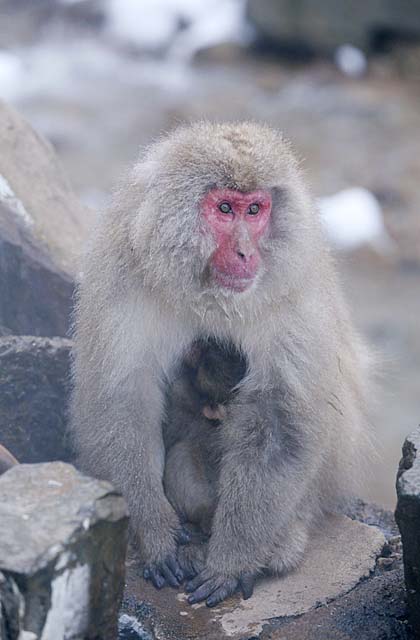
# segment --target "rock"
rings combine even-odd
[[[19,465],[10,470],[0,478],[0,579],[1,608],[4,628],[18,629],[20,639],[71,640],[115,640],[117,631],[117,615],[124,585],[124,563],[128,517],[125,502],[109,483],[91,479],[79,473],[70,465],[61,462],[35,465]],[[18,635],[9,632],[2,640],[14,640]],[[20,610],[17,604],[20,599]]]
[[[223,65],[236,64],[243,61],[247,54],[247,50],[245,46],[232,42],[225,42],[198,49],[195,53],[192,61],[198,65]]]
[[[89,215],[77,200],[67,184],[51,145],[36,134],[30,126],[14,111],[0,101],[0,228],[0,324],[15,334],[40,335],[66,335],[69,328],[69,316],[72,303],[73,279],[78,271],[78,255],[86,235]]]
[[[17,337],[0,337],[0,442],[21,462],[39,462],[53,460],[70,460],[71,452],[67,437],[66,428],[67,399],[70,385],[69,374],[71,341],[61,338],[49,338]]]
[[[59,269],[45,250],[32,235],[31,230],[19,222],[11,209],[0,201],[0,326],[0,334],[53,335],[64,336],[68,334],[70,323],[70,315],[72,306],[73,282],[69,274]]]
[[[0,475],[18,463],[17,459],[3,446],[0,443]]]
[[[40,335],[66,335],[69,328],[69,316],[72,303],[73,278],[77,272],[77,257],[86,234],[88,215],[69,188],[50,144],[38,136],[28,124],[14,111],[0,101],[0,231],[0,324],[15,334]]]
[[[404,581],[401,566],[399,569],[361,582],[351,591],[326,605],[314,608],[303,616],[286,618],[275,620],[264,628],[259,640],[411,640],[412,636],[408,628],[405,612],[405,604]]]
[[[397,493],[398,499],[395,517],[401,533],[405,579],[407,591],[407,596],[410,612],[410,620],[416,632],[420,637],[420,427],[407,437],[403,446],[403,456],[400,462],[397,478]]]
[[[0,147],[2,151],[0,158],[0,200],[6,203],[18,222],[26,226],[27,231],[44,247],[54,264],[66,272],[74,276],[78,270],[78,259],[82,243],[86,237],[89,218],[89,213],[79,202],[69,187],[52,147],[46,140],[41,137],[11,108],[0,102]]]
[[[377,528],[365,525],[343,516],[331,516],[314,538],[303,563],[299,569],[282,578],[261,579],[251,599],[244,602],[237,596],[226,601],[214,609],[209,609],[203,604],[190,606],[183,591],[176,592],[166,589],[159,592],[139,578],[138,568],[134,560],[128,567],[126,594],[125,602],[127,607],[126,613],[132,615],[135,610],[129,606],[133,601],[145,603],[145,609],[137,609],[137,616],[145,631],[155,638],[154,633],[162,640],[171,640],[181,638],[185,640],[220,640],[225,639],[240,640],[257,637],[271,619],[301,615],[317,606],[327,603],[350,591],[374,569],[376,560],[384,546],[385,538]]]
[[[298,47],[304,50],[329,54],[342,44],[350,44],[365,50],[382,37],[415,36],[420,37],[420,0],[406,1],[403,6],[390,0],[379,2],[375,0],[366,0],[361,8],[358,0],[336,2],[329,0],[248,0],[247,11],[248,17],[256,28],[260,38],[264,42],[281,47]]]

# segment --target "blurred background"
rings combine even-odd
[[[54,146],[79,199],[91,209],[103,208],[126,165],[135,160],[140,148],[176,124],[200,118],[215,120],[256,119],[283,130],[301,158],[334,250],[356,322],[378,354],[382,393],[378,396],[375,429],[379,456],[373,461],[365,497],[391,507],[395,503],[394,481],[403,439],[420,421],[420,0],[198,0],[0,0],[0,98],[14,105]]]

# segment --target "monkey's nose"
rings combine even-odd
[[[250,248],[249,252],[245,249],[241,248],[242,249],[237,249],[236,252],[237,256],[239,257],[241,261],[246,262],[250,261],[252,258],[254,253],[252,249]]]

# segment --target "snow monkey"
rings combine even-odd
[[[237,590],[250,597],[256,576],[269,572],[280,575],[296,567],[302,559],[314,526],[351,491],[360,472],[354,469],[365,443],[370,374],[368,356],[351,323],[330,255],[324,241],[318,216],[290,147],[278,132],[254,123],[226,124],[199,123],[179,128],[147,149],[115,196],[114,203],[98,221],[84,265],[76,312],[72,429],[81,468],[111,481],[124,493],[130,507],[131,537],[144,562],[144,576],[159,588],[166,584],[178,586],[185,577],[182,549],[190,547],[183,523],[185,505],[206,519],[210,530],[204,565],[186,585],[190,604],[204,600],[212,607]],[[197,444],[217,457],[214,473],[197,473],[196,451],[184,443],[191,443],[188,407],[182,427],[182,403],[176,405],[177,385],[196,343],[202,341],[236,355],[235,391],[223,406],[223,418],[216,430],[209,420]],[[171,450],[184,441],[183,463],[174,465],[180,481],[169,487]],[[197,405],[197,421],[206,405]]]

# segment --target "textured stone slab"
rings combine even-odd
[[[298,615],[310,610],[320,604],[324,604],[348,592],[363,578],[367,577],[375,566],[376,559],[383,547],[385,539],[379,529],[362,524],[343,516],[331,516],[315,536],[302,566],[296,571],[282,578],[261,579],[252,598],[246,602],[235,596],[211,611],[203,604],[189,606],[185,594],[167,589],[159,592],[141,579],[135,561],[129,567],[125,602],[129,604],[135,601],[143,603],[143,609],[138,609],[138,618],[146,632],[162,640],[220,640],[224,639],[241,640],[259,635],[265,624],[273,618]]]
[[[70,384],[70,352],[72,343],[68,339],[58,338],[39,338],[15,336],[0,338],[0,443],[8,449],[21,462],[41,462],[53,460],[70,460],[71,453],[66,432],[67,403]]]
[[[76,275],[81,244],[85,240],[89,222],[89,213],[79,202],[70,187],[51,144],[37,133],[32,128],[15,110],[0,101],[0,201],[6,203],[14,212],[16,223],[26,227],[34,238],[45,248],[53,263],[65,272]]]
[[[94,480],[77,472],[71,465],[59,462],[34,465],[17,465],[0,477],[0,590],[2,615],[10,618],[1,622],[4,628],[18,628],[21,638],[49,640],[91,640],[96,639],[115,640],[118,610],[123,588],[126,544],[127,512],[124,500],[109,483]],[[9,635],[6,640],[15,640]]]
[[[405,578],[407,590],[407,596],[410,612],[410,621],[420,637],[420,427],[408,436],[403,445],[403,456],[400,463],[397,479],[397,489],[398,501],[395,515],[401,534],[403,549],[403,557]]]
[[[50,143],[41,137],[13,110],[0,101],[0,320],[1,330],[20,335],[67,336],[69,330],[74,278],[78,273],[81,248],[87,233],[89,213],[78,201],[69,186]]]

